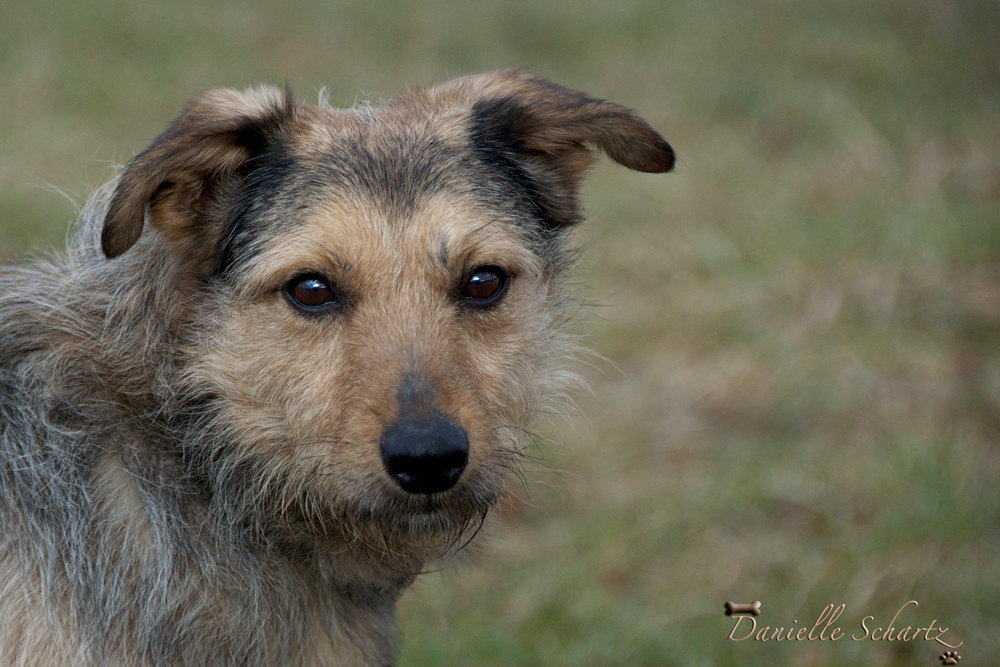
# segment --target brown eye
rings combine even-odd
[[[502,268],[495,266],[484,266],[476,269],[461,288],[461,296],[467,304],[478,306],[485,306],[497,302],[505,292],[509,281],[508,274]]]
[[[328,281],[324,277],[316,275],[307,275],[294,278],[285,286],[284,291],[286,297],[295,307],[308,312],[318,311],[339,303],[338,297]]]

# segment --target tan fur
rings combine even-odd
[[[0,646],[1,663],[13,667],[54,667],[86,663],[71,607],[58,590],[47,590],[38,573],[18,563],[10,544],[5,540],[0,540],[0,579],[4,582],[0,587],[0,616],[2,620],[2,642]],[[48,598],[48,605],[42,601]]]
[[[209,91],[190,103],[172,125],[87,205],[69,258],[8,271],[0,280],[0,398],[4,399],[0,481],[0,663],[28,667],[79,665],[263,665],[390,665],[395,651],[394,602],[430,561],[452,560],[474,540],[504,492],[507,474],[520,466],[520,446],[537,413],[559,397],[573,376],[560,366],[567,347],[566,235],[580,217],[575,195],[595,146],[629,168],[655,172],[670,170],[674,153],[662,138],[632,112],[514,69],[467,77],[401,96],[378,107],[345,110],[303,104],[277,88]],[[297,300],[305,283],[330,297],[317,308]],[[484,298],[471,287],[478,279],[499,287]]]

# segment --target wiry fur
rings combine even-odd
[[[591,159],[588,142],[634,170],[666,171],[674,164],[670,146],[632,112],[513,69],[459,79],[357,111],[304,105],[276,88],[202,94],[113,182],[95,194],[83,211],[68,255],[10,269],[0,276],[0,662],[12,666],[389,665],[395,650],[394,602],[428,562],[453,555],[474,538],[503,492],[506,473],[517,466],[522,434],[545,401],[559,395],[568,376],[558,365],[564,350],[566,231],[579,220],[576,187]],[[468,432],[469,462],[455,487],[437,494],[406,493],[392,482],[379,459],[379,438],[407,409],[444,413]],[[323,272],[342,292],[339,310],[318,316],[295,311],[281,289],[302,271]],[[456,291],[476,266],[501,265],[512,274],[509,290],[494,308],[472,309],[461,304]]]

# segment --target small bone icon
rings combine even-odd
[[[729,601],[725,603],[727,617],[736,614],[752,614],[754,617],[760,615],[761,601],[756,601],[751,604],[739,604]]]
[[[961,660],[961,656],[954,651],[945,651],[939,658],[944,665],[956,665]]]

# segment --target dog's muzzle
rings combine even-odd
[[[380,448],[383,464],[392,479],[406,492],[418,494],[432,494],[450,489],[458,482],[468,462],[469,444],[465,429],[443,416],[436,415],[428,420],[406,419],[390,427],[382,436]]]

